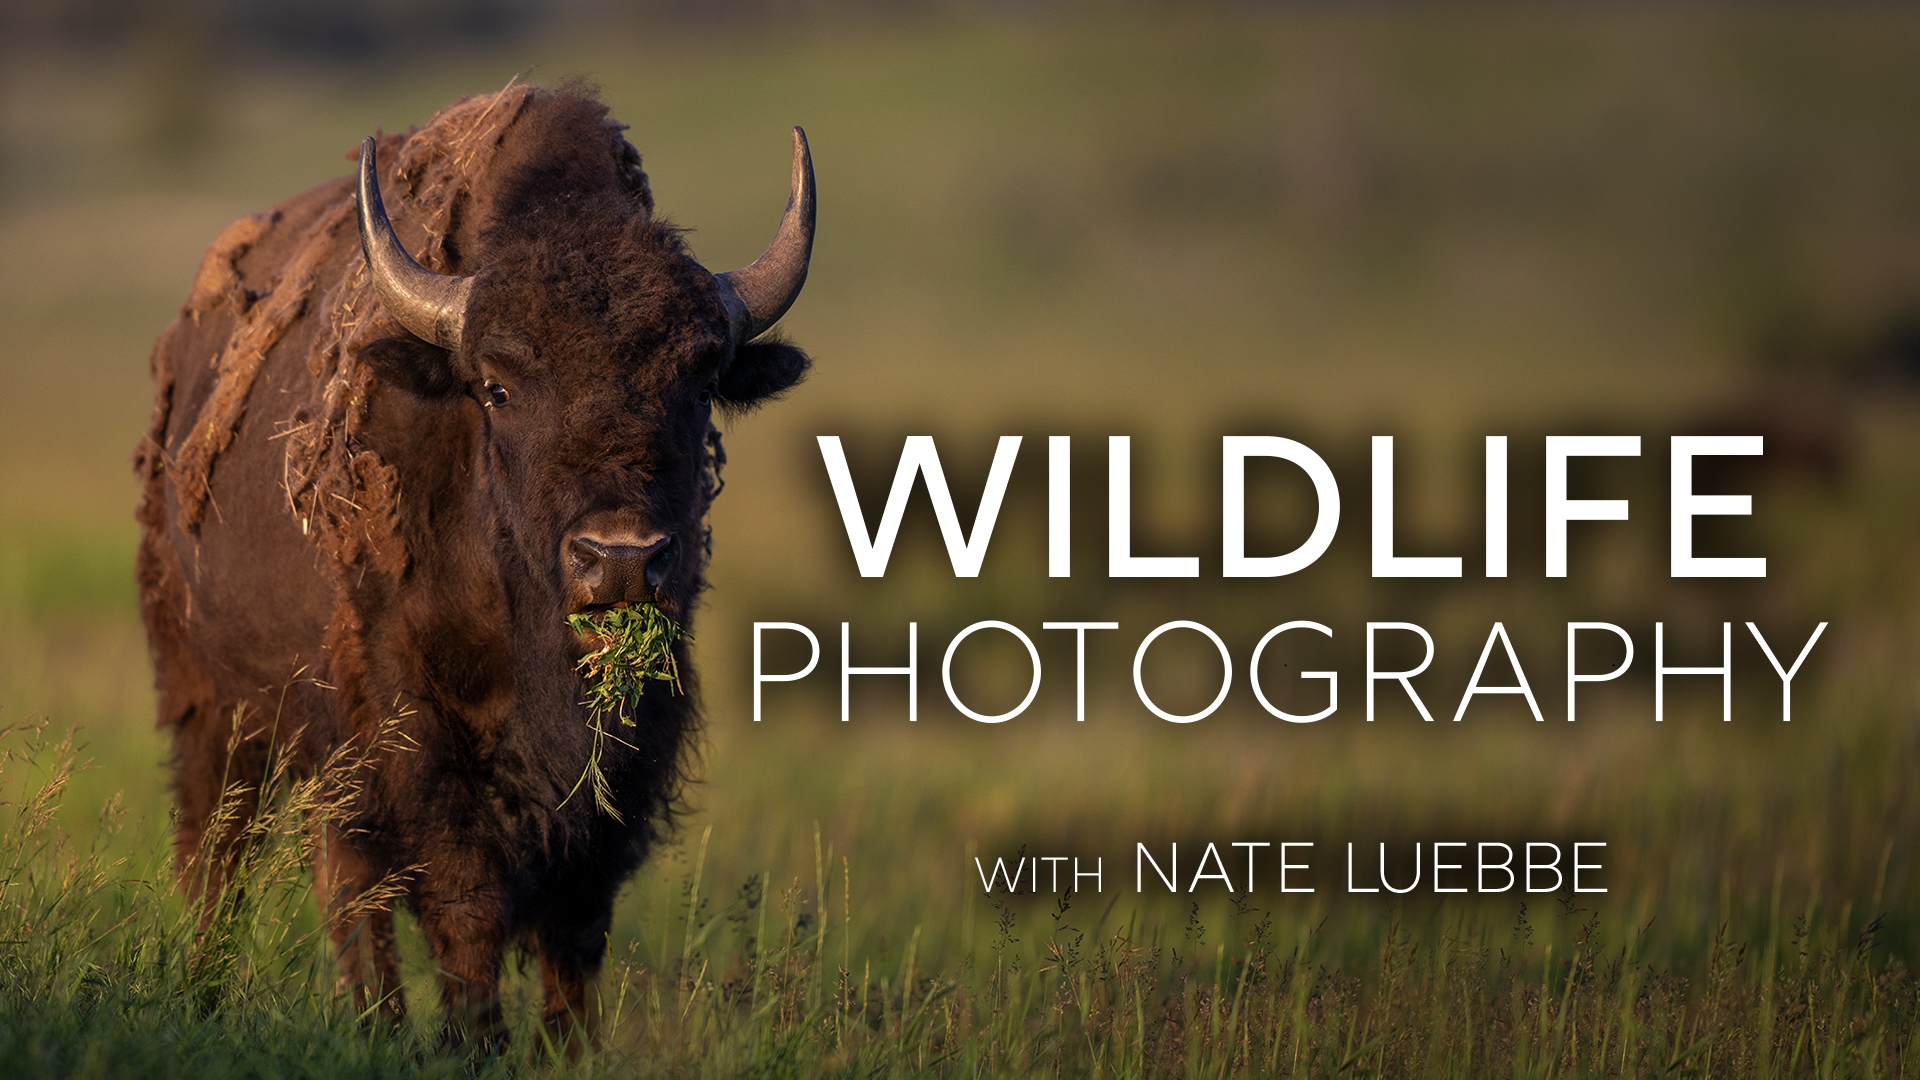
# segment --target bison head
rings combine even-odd
[[[794,128],[791,195],[776,237],[761,258],[740,271],[710,274],[687,253],[678,232],[651,215],[649,201],[618,185],[581,180],[578,162],[536,162],[503,179],[470,276],[439,275],[422,268],[400,244],[381,201],[373,138],[363,143],[358,182],[360,236],[373,286],[390,316],[410,333],[373,342],[361,354],[381,380],[410,394],[471,409],[482,444],[479,482],[495,517],[494,536],[533,581],[549,583],[564,615],[630,602],[650,602],[682,621],[701,584],[706,552],[705,512],[718,485],[714,408],[746,408],[799,382],[809,363],[801,350],[764,334],[795,301],[807,274],[816,217],[812,169],[804,133]]]

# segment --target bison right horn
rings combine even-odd
[[[815,228],[816,211],[813,172],[807,140],[801,127],[793,128],[793,159],[789,201],[774,240],[758,259],[745,268],[715,275],[731,323],[734,343],[744,344],[767,330],[785,314],[799,294],[807,276]]]
[[[362,143],[358,181],[358,223],[361,242],[373,284],[390,315],[413,335],[455,353],[459,351],[473,277],[435,274],[419,265],[400,244],[386,211],[379,191],[374,138],[368,137]]]

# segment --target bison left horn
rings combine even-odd
[[[400,244],[383,204],[379,190],[374,140],[371,136],[362,143],[358,181],[358,223],[361,242],[374,287],[391,316],[415,336],[455,353],[459,351],[473,277],[435,274],[419,265]]]
[[[734,343],[744,344],[767,330],[785,314],[799,294],[807,276],[815,228],[816,209],[813,171],[807,140],[801,127],[793,128],[793,158],[789,201],[774,240],[760,257],[746,268],[716,275],[716,281],[731,324]]]

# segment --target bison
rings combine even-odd
[[[815,209],[809,148],[795,127],[790,199],[772,245],[748,268],[714,275],[690,257],[679,230],[657,214],[640,156],[588,90],[515,86],[455,102],[414,132],[365,140],[356,177],[330,181],[226,227],[205,254],[187,300],[151,351],[155,409],[134,461],[143,486],[137,573],[162,726],[171,732],[181,887],[217,905],[271,761],[311,773],[348,750],[366,757],[343,811],[315,827],[315,886],[348,984],[362,1008],[401,1015],[391,903],[354,905],[379,886],[413,909],[437,964],[449,1038],[496,1037],[503,1027],[497,989],[505,949],[524,947],[542,966],[547,1025],[570,1032],[585,1018],[618,887],[641,864],[677,805],[698,713],[682,638],[671,647],[685,681],[639,697],[634,722],[596,746],[577,665],[593,642],[568,616],[648,603],[684,628],[703,589],[711,538],[704,523],[725,461],[714,412],[737,413],[795,386],[811,361],[770,329],[800,293],[811,255]],[[604,801],[571,797],[591,759],[605,775]]]

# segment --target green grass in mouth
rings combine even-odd
[[[637,705],[649,682],[666,682],[671,693],[683,692],[673,645],[686,634],[683,628],[653,604],[642,604],[569,615],[568,627],[601,643],[599,648],[582,657],[577,666],[587,689],[586,704],[594,739],[583,775],[559,805],[563,807],[584,784],[590,785],[597,808],[618,820],[624,820],[613,804],[602,764],[605,741],[612,736],[608,729],[610,720],[632,728]]]

